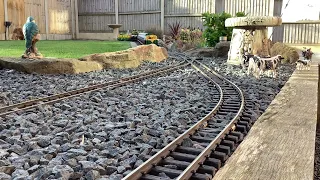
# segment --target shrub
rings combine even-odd
[[[209,13],[204,13],[202,14],[202,18],[204,21],[204,25],[206,28],[206,30],[204,32],[204,36],[206,40],[206,42],[208,46],[213,47],[219,42],[219,37],[223,36],[227,36],[228,41],[232,40],[231,39],[233,27],[225,27],[225,20],[232,17],[231,14],[230,14],[223,12],[221,14]],[[236,12],[236,17],[241,17],[246,16],[244,12],[238,12],[237,14]]]
[[[243,13],[245,12],[237,12],[236,15],[236,17],[244,17],[248,15],[248,14]]]
[[[131,33],[133,35],[138,35],[139,32],[135,29],[133,29]]]
[[[203,47],[205,42],[203,37],[203,33],[201,29],[197,28],[197,29],[188,27],[190,28],[182,28],[179,32],[178,36],[174,43],[175,43],[175,47],[179,50],[185,51],[196,47]]]
[[[154,26],[151,26],[149,27],[144,31],[150,35],[155,35],[159,38],[161,39],[163,35],[163,31],[158,27]]]

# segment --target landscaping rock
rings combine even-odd
[[[90,55],[80,58],[81,61],[92,62],[92,61],[99,62],[105,68],[127,68],[138,67],[142,61],[147,60],[153,62],[159,62],[166,59],[168,56],[167,51],[165,48],[156,46],[155,44],[152,44],[148,45],[142,45],[137,47],[122,51],[105,53],[99,54],[94,54]]]
[[[9,175],[11,175],[15,169],[15,167],[13,166],[0,166],[0,172],[5,173]]]
[[[69,179],[69,178],[73,173],[74,171],[70,166],[66,165],[59,165],[55,166],[52,170],[52,174],[54,174],[55,178]]]
[[[12,179],[10,175],[6,174],[7,173],[0,172],[0,179],[3,180],[11,180]]]
[[[103,67],[100,63],[96,62],[92,62],[80,61],[76,59],[53,59],[45,58],[38,60],[34,60],[15,58],[0,58],[0,69],[2,68],[13,69],[19,71],[28,73],[51,74],[75,74],[101,70],[103,69]]]
[[[221,42],[217,43],[214,49],[215,49],[213,56],[214,57],[219,57],[226,58],[228,57],[228,53],[230,48],[230,41],[226,41],[228,42]]]
[[[58,102],[52,105],[40,105],[36,108],[16,114],[11,114],[0,119],[3,125],[0,135],[0,166],[4,171],[12,173],[12,177],[23,179],[22,177],[30,178],[37,177],[44,179],[62,179],[66,176],[70,179],[121,179],[148,159],[153,148],[161,149],[207,114],[203,113],[216,104],[211,102],[216,93],[208,85],[190,66],[182,69],[155,77],[151,77],[139,82],[112,89],[102,89]],[[170,57],[170,62],[166,61],[159,63],[145,62],[136,69],[107,70],[97,73],[93,72],[77,76],[71,75],[53,75],[25,74],[14,71],[0,70],[0,78],[5,81],[0,81],[0,92],[8,92],[7,97],[11,104],[35,97],[43,96],[87,86],[93,83],[100,83],[182,62]],[[241,87],[244,92],[248,93],[256,107],[252,111],[251,119],[255,120],[265,109],[280,90],[292,72],[294,68],[288,65],[281,65],[279,71],[279,79],[275,80],[263,76],[259,81],[247,76],[245,72],[239,68],[225,64],[223,58],[204,58],[202,62],[227,77]],[[187,138],[182,144],[189,147],[204,148]],[[20,146],[23,151],[19,151]]]

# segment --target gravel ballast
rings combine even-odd
[[[107,70],[96,72],[92,72],[75,75],[70,74],[60,75],[51,75],[31,74],[27,74],[13,70],[4,69],[0,70],[0,105],[7,105],[24,101],[36,98],[55,94],[63,92],[81,88],[93,84],[101,83],[118,79],[122,77],[125,77],[142,73],[153,70],[158,68],[162,68],[171,65],[176,65],[182,62],[174,59],[168,59],[168,60],[157,63],[145,61],[137,68],[123,69],[115,69]]]
[[[200,81],[194,69],[186,68],[164,75],[147,79],[139,82],[114,89],[109,89],[98,91],[59,102],[51,106],[40,104],[37,109],[32,109],[20,114],[10,115],[0,120],[0,178],[23,178],[56,179],[60,178],[81,179],[120,179],[144,162],[145,158],[153,148],[159,149],[163,147],[205,115],[204,113],[212,103],[214,89],[210,89],[206,82]],[[110,70],[79,75],[63,75],[47,76],[34,74],[30,75],[7,70],[0,70],[1,83],[0,88],[4,95],[4,103],[14,103],[23,101],[32,97],[44,96],[63,91],[87,86],[87,84],[108,81],[181,62],[170,59],[162,63],[145,63],[139,68],[127,70]],[[290,65],[284,65],[280,67],[278,79],[264,77],[257,81],[253,76],[248,77],[240,68],[227,65],[220,59],[207,58],[201,61],[214,69],[242,88],[256,104],[260,109],[256,113],[257,118],[265,110],[288,79],[295,67]]]
[[[261,113],[265,111],[271,102],[280,91],[296,68],[295,65],[286,64],[282,64],[277,71],[279,76],[275,79],[265,75],[261,76],[260,80],[256,79],[252,74],[248,76],[247,71],[237,66],[228,65],[223,59],[218,58],[214,60],[210,58],[205,58],[199,62],[201,62],[225,77],[238,86],[249,96],[251,100],[255,101],[259,104]]]
[[[154,148],[160,149],[170,142],[205,115],[206,107],[212,106],[213,90],[208,87],[206,81],[200,81],[198,76],[193,69],[187,68],[163,76],[146,79],[138,83],[132,84],[111,90],[98,91],[57,103],[52,106],[46,106],[39,105],[38,109],[29,110],[19,115],[11,115],[1,121],[4,125],[0,133],[2,157],[7,166],[15,170],[7,175],[18,174],[32,178],[40,176],[44,178],[68,178],[77,179],[82,176],[92,180],[101,177],[113,179],[121,178],[143,162],[145,156]]]

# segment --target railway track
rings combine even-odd
[[[253,103],[248,98],[246,101],[246,95],[234,84],[197,60],[191,62],[193,68],[203,75],[208,81],[213,89],[218,89],[219,95],[216,105],[209,113],[168,145],[162,149],[153,149],[151,156],[147,157],[145,162],[125,177],[124,180],[134,180],[138,179],[149,180],[159,180],[168,177],[172,179],[197,179],[201,180],[206,179],[212,179],[217,170],[220,168],[236,148],[250,128],[253,123],[250,114],[246,111],[253,107]],[[183,143],[187,140],[192,143],[192,146]],[[191,59],[184,59],[190,61]]]
[[[143,80],[147,78],[174,71],[187,66],[191,64],[185,61],[177,65],[171,66],[166,67],[132,76],[121,78],[117,80],[99,84],[89,86],[89,87],[82,88],[65,92],[62,93],[36,99],[15,104],[3,107],[0,108],[0,117],[3,117],[9,114],[18,112],[30,109],[35,108],[40,104],[52,104],[62,100],[70,98],[81,95],[82,94],[91,92],[106,88],[110,88],[110,89],[126,85],[127,84]]]
[[[237,86],[197,60],[192,61],[191,59],[177,55],[185,61],[175,66],[171,66],[133,76],[122,78],[121,79],[91,86],[54,95],[36,99],[0,108],[0,117],[10,114],[37,107],[40,104],[52,104],[65,99],[81,95],[82,94],[106,88],[115,88],[151,77],[170,72],[183,68],[190,65],[208,82],[213,91],[215,91],[214,96],[213,105],[210,105],[211,111],[207,112],[206,116],[200,120],[168,145],[162,149],[153,149],[150,155],[145,157],[146,162],[134,170],[124,178],[128,180],[141,179],[154,180],[163,179],[163,175],[172,179],[212,179],[217,170],[221,167],[242,140],[244,136],[250,128],[253,123],[250,114],[246,111],[254,106],[247,97]]]

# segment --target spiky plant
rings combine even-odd
[[[170,34],[173,39],[177,40],[179,36],[179,32],[181,28],[181,26],[180,22],[174,22],[176,23],[168,24],[168,25],[170,29]]]

